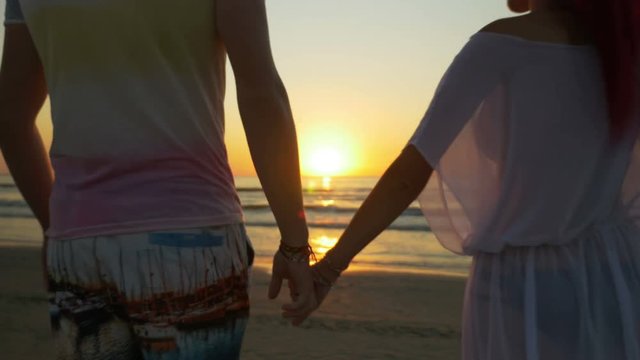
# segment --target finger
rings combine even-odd
[[[315,309],[317,303],[315,300],[314,294],[302,294],[298,299],[298,300],[292,303],[284,304],[281,309],[286,312],[300,315],[309,310]]]
[[[291,321],[291,325],[298,326],[304,322],[313,312],[317,307],[317,303],[315,302],[315,298],[312,297],[302,306],[293,310],[292,308],[292,304],[288,304],[282,307],[283,312],[282,315],[285,319]]]
[[[296,312],[284,311],[283,309],[282,313],[282,317],[286,319],[293,319],[307,316],[313,312],[313,309],[309,307],[306,308]]]
[[[295,314],[284,312],[282,313],[282,317],[288,321],[290,321],[292,325],[297,326],[301,324],[311,315],[313,311],[310,310],[300,314]]]
[[[282,286],[283,278],[279,273],[275,272],[272,275],[270,285],[269,284],[268,296],[271,300],[277,298],[280,292]]]
[[[300,295],[295,286],[294,282],[290,280],[288,280],[289,293],[290,297],[293,301],[295,301],[299,298],[299,294]]]
[[[290,296],[293,301],[285,305],[288,310],[294,310],[300,308],[306,304],[315,301],[315,288],[312,282],[308,284],[303,281],[301,285],[290,279],[288,280],[290,291]]]
[[[293,302],[282,305],[282,310],[289,312],[297,312],[304,308],[307,304],[308,300],[308,298],[306,295],[298,294],[297,298],[293,300]]]
[[[307,307],[294,311],[284,310],[283,308],[282,312],[282,316],[285,318],[296,318],[308,315],[310,313],[313,311],[313,307]]]
[[[298,317],[292,319],[291,321],[292,325],[297,327],[301,325],[311,314],[311,311],[310,311],[305,314]]]

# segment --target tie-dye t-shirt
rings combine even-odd
[[[81,0],[7,0],[6,24],[26,23],[44,67],[50,97],[54,134],[50,155],[55,172],[55,182],[51,202],[51,227],[47,233],[52,238],[69,238],[237,223],[242,221],[242,210],[236,193],[224,143],[224,116],[223,109],[226,54],[217,34],[215,20],[215,0]]]

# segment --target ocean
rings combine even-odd
[[[444,249],[430,231],[417,203],[414,203],[382,234],[363,251],[354,261],[352,269],[401,272],[435,273],[454,276],[466,276],[471,259],[453,254]],[[334,245],[341,233],[375,184],[378,178],[348,177],[336,177],[332,178],[303,178],[305,208],[310,230],[310,241],[319,257]],[[267,266],[279,242],[279,233],[258,179],[254,177],[236,177],[236,185],[244,210],[247,230],[257,254],[256,265]],[[0,246],[23,246],[38,247],[41,243],[41,232],[31,212],[15,186],[10,176],[0,175]]]

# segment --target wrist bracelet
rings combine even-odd
[[[307,245],[299,247],[290,246],[281,242],[279,249],[280,254],[288,261],[292,262],[303,263],[308,263],[311,257],[315,262],[315,255],[311,246]]]
[[[334,264],[331,260],[331,250],[327,252],[322,260],[322,261],[326,263],[328,269],[332,271],[338,275],[339,276],[345,271],[348,269],[348,264],[346,267],[342,268],[339,267]]]
[[[332,287],[335,283],[335,281],[333,281],[329,280],[322,275],[318,269],[319,268],[313,268],[312,272],[314,279],[315,282],[321,285],[328,287]]]

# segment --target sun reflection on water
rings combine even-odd
[[[312,193],[316,191],[331,191],[333,190],[332,183],[333,179],[330,176],[326,176],[321,178],[312,179],[307,182],[307,191],[312,192]]]
[[[332,186],[332,178],[327,176],[328,177],[323,177],[322,182],[322,188],[327,191],[331,190]]]
[[[320,202],[323,207],[328,207],[334,205],[335,205],[335,200],[329,199],[325,199],[327,200],[321,200]]]
[[[318,237],[311,240],[311,244],[316,254],[321,257],[325,255],[330,249],[334,247],[338,240],[338,237],[331,237],[323,235],[323,236]]]

